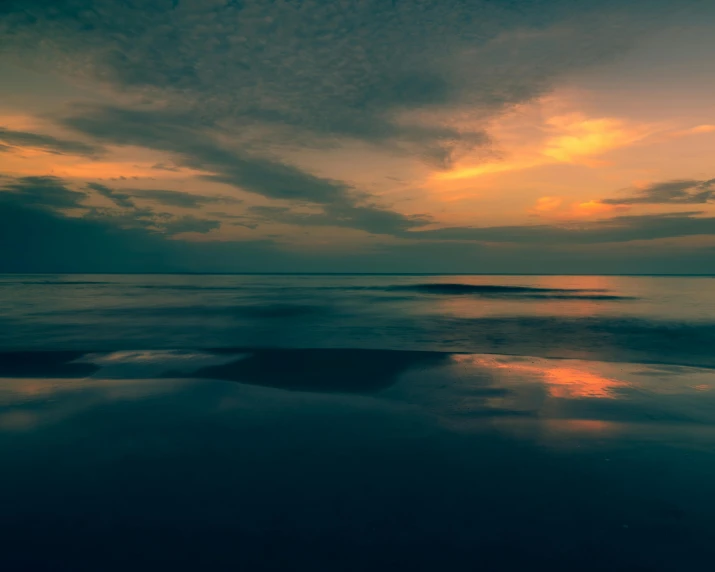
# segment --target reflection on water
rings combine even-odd
[[[463,365],[467,363],[476,366],[495,369],[505,369],[510,371],[531,374],[540,378],[547,387],[550,396],[560,398],[616,398],[615,388],[626,387],[627,383],[606,377],[595,371],[589,371],[587,364],[583,363],[579,368],[558,366],[559,362],[532,360],[532,363],[524,363],[520,360],[490,356],[456,355],[453,359],[458,363]]]
[[[53,379],[21,378],[17,379],[0,377],[0,430],[30,430],[46,424],[56,423],[90,410],[113,402],[126,401],[140,402],[150,397],[173,393],[187,382],[176,380],[127,379]]]
[[[279,350],[207,351],[126,351],[80,355],[66,354],[63,362],[53,353],[8,353],[0,355],[0,377],[6,362],[12,364],[11,377],[0,378],[0,425],[7,428],[30,426],[29,419],[54,421],[98,405],[120,400],[140,400],[184,390],[188,384],[210,384],[205,378],[223,380],[224,391],[242,393],[248,384],[293,391],[371,394],[373,398],[418,405],[426,414],[435,414],[462,426],[481,427],[487,421],[499,418],[502,427],[511,420],[539,422],[554,420],[558,425],[581,431],[603,429],[611,423],[630,424],[671,422],[705,424],[715,423],[715,371],[700,368],[477,354],[451,354],[354,350]],[[92,365],[88,378],[68,378],[65,371],[76,364]],[[59,377],[39,378],[33,374],[39,362],[49,364]],[[30,375],[24,375],[21,360],[25,360]]]
[[[479,318],[497,315],[518,315],[526,313],[530,315],[547,316],[582,317],[595,316],[615,310],[628,313],[635,307],[647,303],[647,299],[641,298],[642,294],[631,289],[625,290],[617,278],[602,276],[569,277],[549,276],[534,277],[527,282],[530,287],[546,290],[553,288],[555,295],[532,298],[524,298],[505,296],[498,298],[492,298],[487,301],[463,296],[445,297],[433,300],[431,304],[423,309],[427,313],[433,315],[448,315],[463,318]],[[522,277],[515,277],[508,281],[519,287],[525,287]],[[503,277],[491,277],[491,282],[504,283]],[[476,282],[473,278],[465,281]],[[528,312],[523,311],[528,308]]]
[[[80,355],[30,352],[0,354],[0,429],[27,429],[46,423],[54,423],[90,409],[118,401],[140,402],[160,395],[181,392],[191,385],[218,387],[240,399],[248,384],[311,394],[364,394],[387,403],[417,405],[425,415],[438,417],[442,425],[461,430],[503,429],[538,424],[541,430],[584,433],[645,424],[713,427],[715,423],[715,370],[700,368],[477,354],[451,354],[355,350],[278,350],[208,351],[126,351]],[[88,376],[80,379],[66,376],[74,365],[91,366]],[[58,377],[39,378],[34,372],[40,363],[49,376],[53,367]],[[207,379],[221,380],[218,386]],[[22,359],[29,375],[24,374]]]
[[[365,570],[511,570],[669,572],[710,570],[715,559],[715,499],[715,365],[715,281],[707,278],[440,276],[1,276],[0,281],[0,529],[2,570],[293,570],[361,572]]]
[[[89,351],[152,349],[250,347],[393,349],[502,354],[715,366],[715,287],[713,278],[685,278],[541,276],[50,276],[9,276],[0,276],[0,349],[57,349]]]
[[[84,378],[8,377],[0,380],[0,456],[3,460],[0,523],[4,560],[11,570],[233,570],[390,570],[547,569],[557,571],[648,570],[658,572],[705,570],[713,555],[712,484],[715,473],[715,371],[698,368],[481,355],[406,356],[321,350],[301,355],[298,350],[245,352],[129,351],[63,357],[96,367]],[[340,364],[368,374],[381,364],[391,369],[383,384],[366,379],[363,393],[341,380]],[[230,381],[163,377],[169,371],[187,372],[231,364]],[[318,385],[295,387],[276,376],[307,378],[328,362],[335,386],[326,375]],[[55,357],[53,362],[63,376],[67,365]],[[14,356],[13,371],[22,372]]]

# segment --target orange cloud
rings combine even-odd
[[[530,118],[530,121],[538,123],[516,140],[507,160],[489,162],[478,165],[459,166],[450,171],[437,173],[433,176],[437,180],[452,180],[476,177],[489,174],[528,169],[542,165],[563,163],[568,164],[579,164],[594,167],[604,166],[604,161],[596,159],[598,156],[615,149],[631,145],[641,141],[655,132],[656,128],[651,125],[634,125],[618,118],[590,118],[581,113],[551,115],[546,118]],[[491,130],[502,134],[506,140],[513,139],[513,133],[508,133],[513,127],[496,123]],[[512,122],[514,118],[509,118],[504,122]]]
[[[526,169],[537,166],[544,163],[536,159],[525,160],[507,161],[496,163],[492,163],[476,166],[457,168],[450,171],[435,173],[434,178],[438,180],[453,180],[477,177],[483,175]]]
[[[546,215],[552,218],[565,219],[589,217],[608,214],[629,209],[630,205],[616,205],[606,204],[598,200],[591,200],[584,202],[576,202],[565,205],[562,197],[540,197],[536,202],[528,211],[532,214],[541,216]]]
[[[586,202],[576,204],[572,206],[572,213],[577,216],[590,216],[611,213],[617,210],[622,210],[624,205],[615,205],[605,204],[598,200],[591,200]]]
[[[4,111],[0,107],[0,126],[10,130],[27,131],[34,131],[40,129],[45,129],[49,124],[40,120],[30,115],[14,112],[10,110]]]
[[[549,212],[553,211],[557,209],[562,205],[563,201],[562,197],[554,197],[547,196],[543,197],[540,197],[532,209],[533,212],[540,213]]]
[[[121,162],[113,162],[93,161],[91,162],[82,162],[64,166],[56,165],[54,169],[54,174],[65,177],[85,179],[132,178],[160,178],[164,179],[181,178],[203,174],[202,172],[186,168],[182,168],[175,171],[158,171],[151,166],[154,164],[140,164]]]
[[[654,131],[652,127],[646,126],[630,126],[621,120],[612,118],[602,118],[592,119],[578,113],[574,113],[566,115],[551,117],[546,122],[547,126],[558,133],[548,138],[541,153],[545,156],[564,163],[583,163],[584,159],[598,155],[614,149],[630,145],[643,139]]]
[[[693,127],[686,129],[669,132],[662,135],[662,140],[674,139],[687,136],[711,133],[715,132],[715,125],[708,124],[704,124]]]
[[[492,160],[475,165],[462,164],[449,171],[434,173],[433,180],[445,181],[472,178],[486,175],[527,169],[549,164],[574,164],[600,168],[609,164],[599,157],[617,149],[648,142],[655,143],[659,141],[715,132],[715,125],[704,124],[685,129],[678,129],[655,123],[636,123],[614,117],[590,117],[580,112],[564,112],[558,105],[549,115],[549,109],[542,109],[543,114],[536,114],[527,106],[514,115],[504,117],[492,123],[489,129],[496,141],[507,147],[508,154],[505,160]],[[535,108],[552,107],[552,101],[547,98],[534,104]]]
[[[137,160],[132,156],[115,152],[110,154],[107,160],[88,160],[84,157],[72,155],[59,155],[29,146],[18,146],[0,155],[0,170],[18,175],[50,174],[55,176],[90,180],[143,178],[179,179],[206,174],[200,171],[183,167],[172,170],[158,170],[153,166],[161,160]],[[140,150],[132,154],[140,154]]]

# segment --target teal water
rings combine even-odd
[[[500,276],[344,276],[38,275],[0,275],[0,349],[59,349],[94,350],[229,347],[321,347],[482,352],[527,355],[715,366],[715,278],[698,277]]]
[[[0,553],[7,570],[541,570],[710,571],[714,556],[715,460],[715,282],[712,278],[423,276],[4,276],[0,277]]]

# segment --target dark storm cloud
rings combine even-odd
[[[407,232],[402,236],[424,240],[447,240],[538,244],[583,244],[613,243],[701,235],[715,235],[715,217],[700,217],[701,212],[682,212],[652,215],[630,216],[622,216],[591,222],[563,225],[506,226],[496,227],[458,227],[424,231]]]
[[[71,218],[54,211],[31,207],[15,202],[3,202],[0,206],[0,272],[94,272],[159,271],[173,268],[171,260],[176,260],[177,255],[170,242],[143,230],[125,230],[104,222],[85,218]]]
[[[31,176],[18,178],[0,177],[0,203],[5,204],[13,202],[22,204],[31,207],[55,209],[74,208],[81,206],[82,201],[88,197],[85,193],[70,189],[61,178],[49,176]]]
[[[83,217],[70,217],[54,209],[24,204],[12,193],[0,193],[0,272],[58,272],[160,272],[183,271],[235,271],[248,270],[263,265],[267,268],[286,267],[298,259],[295,253],[283,253],[268,241],[253,241],[238,243],[192,243],[170,239],[167,235],[188,232],[206,232],[217,226],[217,221],[205,221],[194,217],[168,218],[158,221],[164,225],[163,231],[154,230],[158,216],[148,211],[122,219],[118,213],[107,211],[91,211]]]
[[[85,188],[109,199],[119,208],[100,208],[87,206],[88,193],[75,190],[63,179],[49,176],[12,178],[7,176],[0,178],[0,209],[23,208],[30,212],[41,210],[48,212],[59,219],[66,218],[72,220],[81,218],[111,227],[127,229],[140,229],[152,233],[171,235],[187,232],[206,233],[220,226],[220,221],[188,216],[178,217],[172,214],[136,206],[131,195],[96,183],[88,183]],[[62,209],[78,209],[82,214],[66,217],[62,214]]]
[[[99,155],[102,151],[101,146],[75,141],[60,139],[51,136],[27,132],[10,130],[0,127],[0,152],[4,151],[7,152],[11,150],[15,147],[29,147],[38,148],[51,153],[62,154],[92,156]]]
[[[715,179],[703,180],[684,179],[661,182],[650,185],[630,196],[619,198],[611,198],[602,200],[603,203],[617,205],[648,204],[704,204],[715,200]]]

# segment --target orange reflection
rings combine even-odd
[[[191,381],[173,379],[169,380],[85,378],[54,379],[40,378],[2,378],[0,382],[0,430],[28,430],[38,426],[63,420],[75,414],[110,402],[139,400],[175,391]]]
[[[569,430],[569,431],[580,432],[600,432],[600,433],[612,431],[615,429],[616,424],[612,422],[608,421],[585,419],[566,419],[555,422],[551,422]]]
[[[591,372],[573,368],[557,367],[543,370],[545,381],[549,386],[549,392],[551,396],[559,398],[615,398],[614,389],[628,384],[608,378]]]
[[[553,366],[545,360],[536,360],[532,363],[527,364],[519,361],[502,358],[474,355],[461,355],[453,357],[457,363],[473,365],[495,369],[508,370],[519,372],[525,372],[538,376],[547,387],[550,397],[567,399],[586,398],[615,399],[619,396],[614,392],[618,388],[628,386],[626,382],[606,377],[587,368],[585,364],[581,367],[573,367]]]

